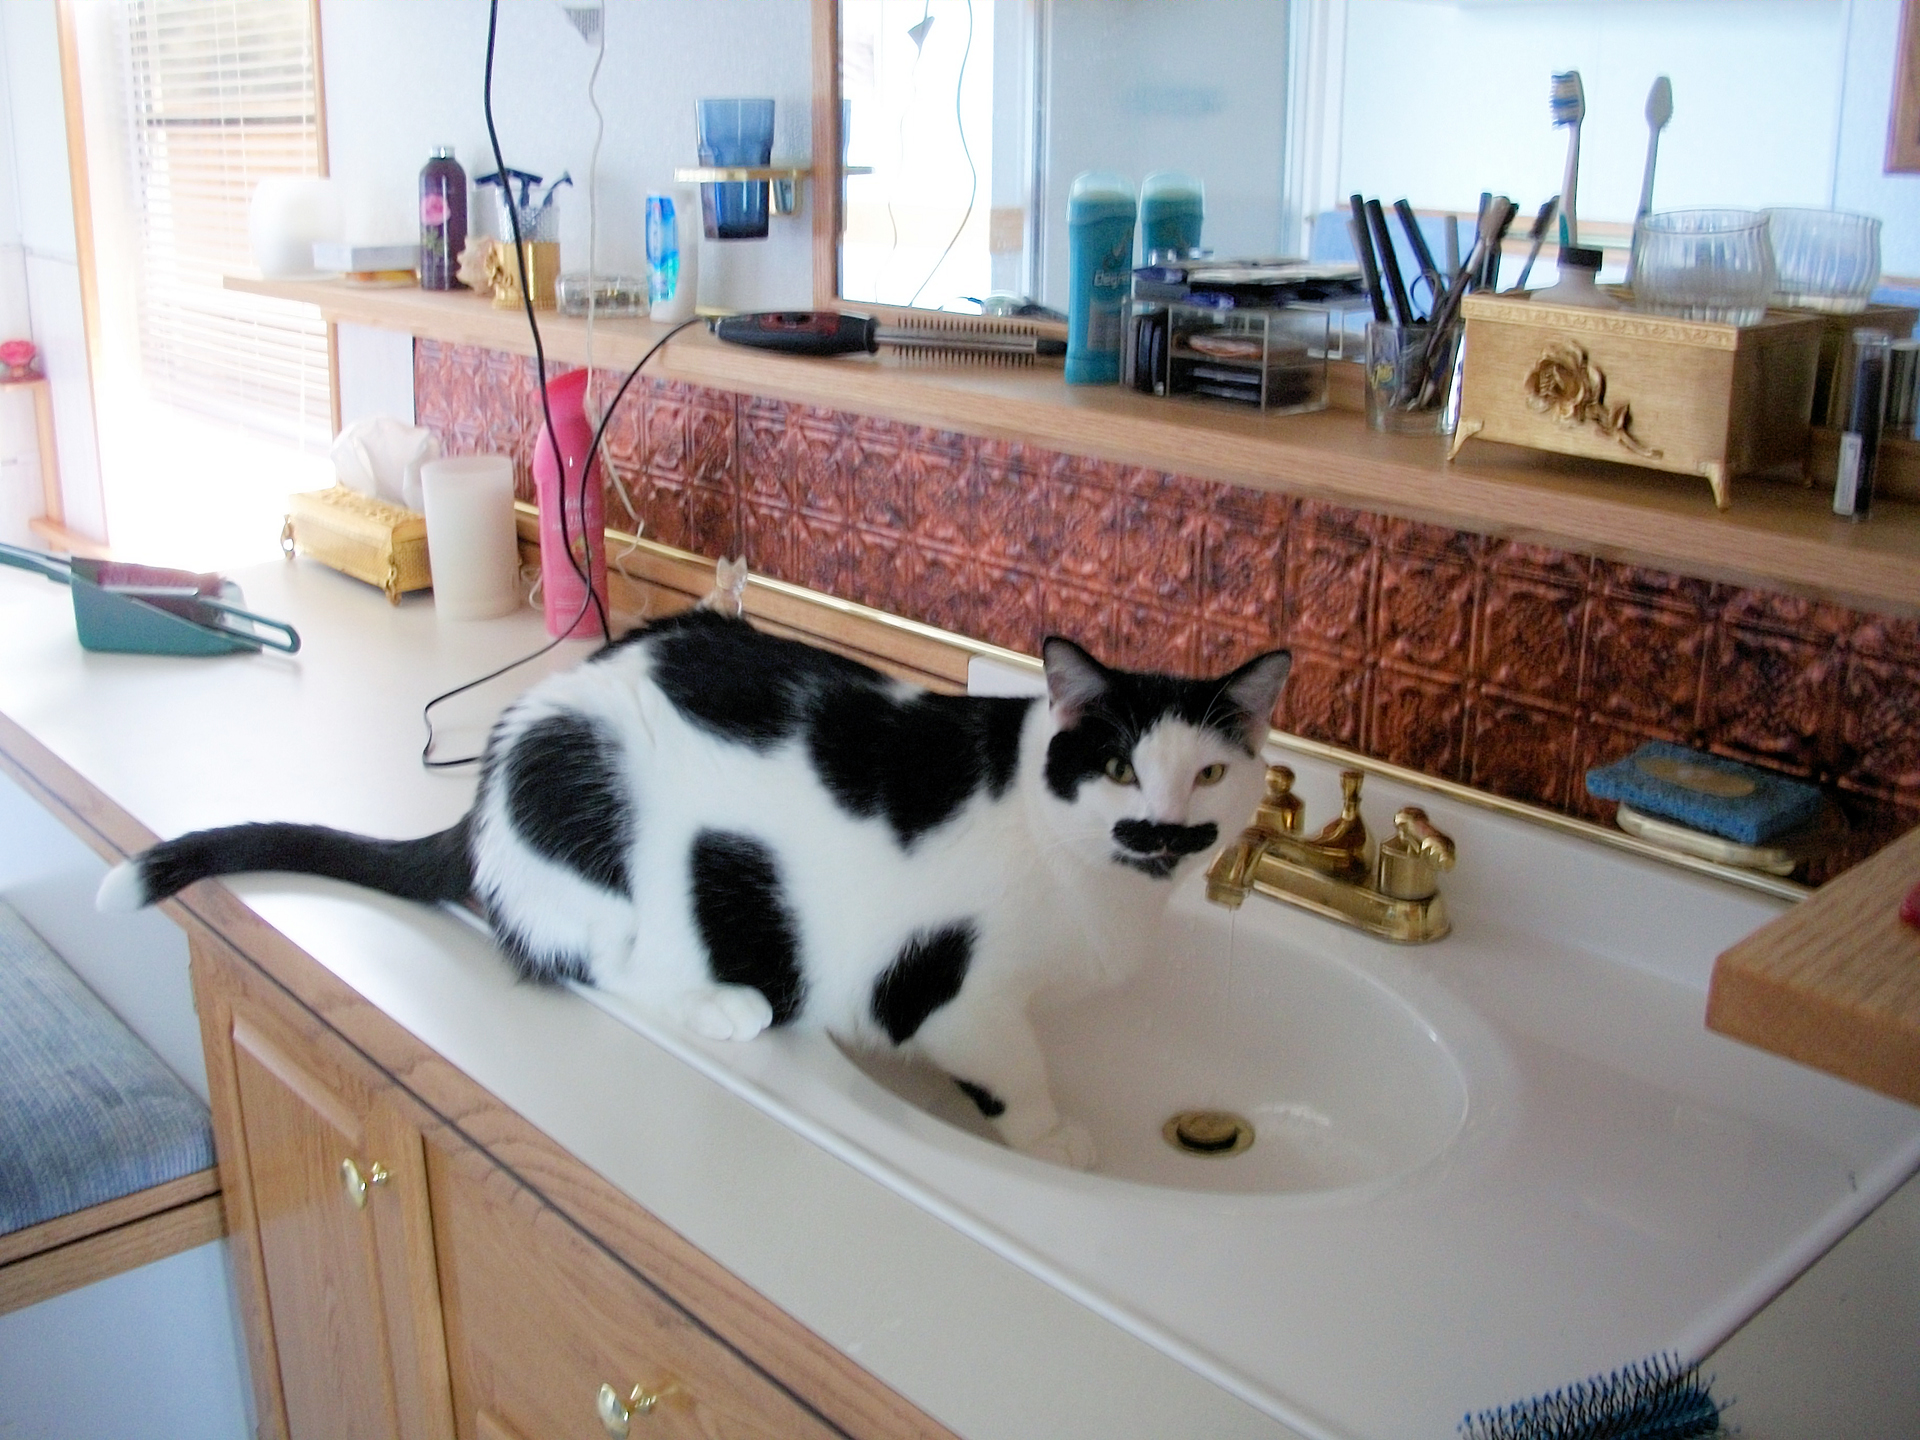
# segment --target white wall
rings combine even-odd
[[[693,101],[709,94],[772,96],[776,102],[775,161],[811,155],[811,32],[808,0],[606,0],[606,52],[595,91],[606,122],[599,160],[598,269],[645,275],[644,195],[669,183],[674,166],[697,164]],[[366,238],[413,238],[417,173],[435,144],[452,144],[470,179],[494,169],[482,107],[487,11],[483,0],[320,0],[331,174],[368,197],[355,207],[385,217]],[[562,266],[585,269],[588,256],[586,188],[595,126],[586,91],[594,55],[554,0],[502,0],[496,50],[493,109],[507,165],[551,177],[570,170],[576,187],[562,192]],[[702,301],[742,309],[805,306],[811,298],[811,235],[808,205],[792,218],[774,217],[766,241],[706,242],[699,261]]]
[[[1555,71],[1580,70],[1588,103],[1581,141],[1579,213],[1583,219],[1629,221],[1635,212],[1647,142],[1645,96],[1656,75],[1672,77],[1674,116],[1661,138],[1654,205],[1660,209],[1786,205],[1856,209],[1883,219],[1883,266],[1888,274],[1920,275],[1920,177],[1882,177],[1899,0],[1563,0],[1559,3],[1431,3],[1422,0],[1350,0],[1343,72],[1339,193],[1411,199],[1416,206],[1473,211],[1482,190],[1508,193],[1530,212],[1560,187],[1568,142],[1549,118],[1550,77]]]
[[[10,143],[0,147],[0,186],[9,192],[0,230],[0,308],[11,327],[25,320],[40,351],[51,385],[58,454],[68,527],[103,539],[106,535],[75,239],[54,0],[9,0],[0,6],[0,84],[4,84],[5,125]],[[18,306],[23,285],[26,301],[24,314]]]
[[[1883,218],[1882,253],[1884,274],[1920,278],[1920,174],[1889,175],[1883,169],[1899,28],[1899,0],[1852,0],[1846,56],[1845,86],[1841,113],[1832,206]]]

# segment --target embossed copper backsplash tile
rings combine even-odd
[[[1296,660],[1277,720],[1286,729],[1497,793],[1604,820],[1612,808],[1585,795],[1583,773],[1652,739],[1672,740],[1814,779],[1843,797],[1857,827],[1856,856],[1920,821],[1920,624],[1123,464],[684,384],[636,381],[608,430],[607,454],[648,536],[710,556],[744,554],[754,570],[1032,654],[1047,633],[1071,635],[1116,665],[1218,672],[1272,645],[1289,645]],[[524,498],[539,413],[530,360],[421,340],[416,347],[416,411],[451,453],[513,454]],[[600,375],[596,392],[608,397],[619,377]],[[627,521],[619,499],[609,499],[610,522]]]

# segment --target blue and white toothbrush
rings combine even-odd
[[[1584,91],[1579,71],[1569,71],[1553,75],[1550,106],[1554,127],[1567,126],[1570,131],[1568,155],[1560,202],[1560,242],[1562,247],[1578,246],[1576,200],[1580,129],[1585,113]]]

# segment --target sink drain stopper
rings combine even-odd
[[[1163,1138],[1173,1147],[1186,1153],[1211,1157],[1224,1157],[1240,1153],[1254,1144],[1255,1132],[1251,1122],[1230,1112],[1215,1110],[1191,1110],[1178,1113],[1168,1119],[1162,1127]]]

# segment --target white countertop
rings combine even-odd
[[[1673,1142],[1651,1154],[1590,1152],[1522,1105],[1472,1117],[1474,1147],[1523,1146],[1520,1164],[1575,1172],[1583,1213],[1548,1209],[1539,1224],[1468,1233],[1422,1208],[1476,1200],[1476,1178],[1461,1179],[1452,1152],[1383,1202],[1403,1211],[1401,1304],[1381,1305],[1378,1278],[1348,1307],[1333,1304],[1372,1224],[1316,1199],[1185,1202],[1179,1193],[1126,1200],[1156,1214],[1157,1250],[1103,1270],[1099,1251],[1144,1232],[1081,1226],[1047,1176],[981,1192],[963,1167],[921,1169],[929,1186],[892,1184],[884,1144],[862,1144],[855,1120],[822,1131],[780,1122],[755,1095],[750,1072],[781,1057],[742,1059],[746,1081],[672,1053],[572,993],[518,985],[485,939],[449,915],[320,882],[258,876],[230,882],[245,904],[314,959],[663,1221],[956,1432],[968,1437],[1391,1435],[1404,1432],[1407,1397],[1446,1434],[1464,1409],[1490,1407],[1668,1347],[1708,1350],[1911,1171],[1920,1150],[1905,1142],[1837,1199],[1832,1175],[1920,1117],[1843,1085],[1713,1037],[1723,1104],[1702,1111],[1640,1081],[1630,1088]],[[28,575],[0,570],[0,710],[157,835],[245,819],[300,819],[399,837],[449,825],[469,803],[472,772],[427,772],[418,764],[423,701],[545,641],[537,615],[443,626],[423,596],[391,608],[375,590],[303,562],[241,573],[251,608],[296,623],[303,652],[200,660],[86,654],[76,646],[65,592]],[[1469,936],[1554,918],[1569,934],[1528,987],[1446,970],[1440,946],[1379,962],[1437,1006],[1476,1005],[1496,1033],[1472,1064],[1498,1068],[1529,1047],[1553,1050],[1567,1105],[1578,1105],[1583,1065],[1601,1094],[1614,1059],[1583,1053],[1580,1006],[1704,982],[1711,951],[1665,974],[1591,965],[1586,931],[1610,924],[1649,934],[1671,923],[1659,913],[1609,917],[1605,882],[1583,897],[1515,894],[1463,863],[1453,910]],[[1639,1236],[1658,1264],[1696,1270],[1712,1303],[1656,1300],[1597,1329],[1583,1306],[1630,1310],[1636,1284],[1581,1256],[1583,1241]],[[1777,1235],[1763,1265],[1724,1234],[1742,1203],[1718,1188],[1750,1171],[1746,1149],[1794,1150],[1805,1164],[1805,1193],[1754,1199]],[[569,662],[592,647],[569,643],[537,666],[441,707],[439,754],[470,753],[502,703],[544,667]],[[1211,1221],[1233,1210],[1297,1241],[1258,1287],[1232,1253],[1214,1253]],[[1704,884],[1702,932],[1764,920],[1775,904]],[[1688,1198],[1684,1215],[1638,1213],[1650,1184],[1636,1166],[1683,1167],[1694,1156],[1698,1173],[1654,1179]],[[1564,1326],[1545,1324],[1518,1277],[1544,1273],[1569,1296]],[[1200,1274],[1163,1313],[1151,1303],[1151,1276],[1182,1269]],[[1669,1037],[1656,1024],[1635,1040],[1657,1075]],[[1030,1202],[1006,1225],[972,1213],[1012,1194]],[[1595,873],[1628,878],[1661,868],[1609,854]],[[1371,965],[1363,940],[1329,929],[1326,944]],[[1380,1362],[1422,1374],[1378,1374],[1368,1335],[1377,1330]],[[1407,1367],[1408,1340],[1425,1336],[1427,1359]],[[1486,1208],[1518,1214],[1501,1195],[1478,1193]],[[1143,1277],[1132,1290],[1102,1281],[1110,1272]],[[1772,1097],[1788,1113],[1747,1122]],[[1820,1136],[1829,1099],[1843,1119]],[[1514,1276],[1511,1297],[1487,1278]]]

